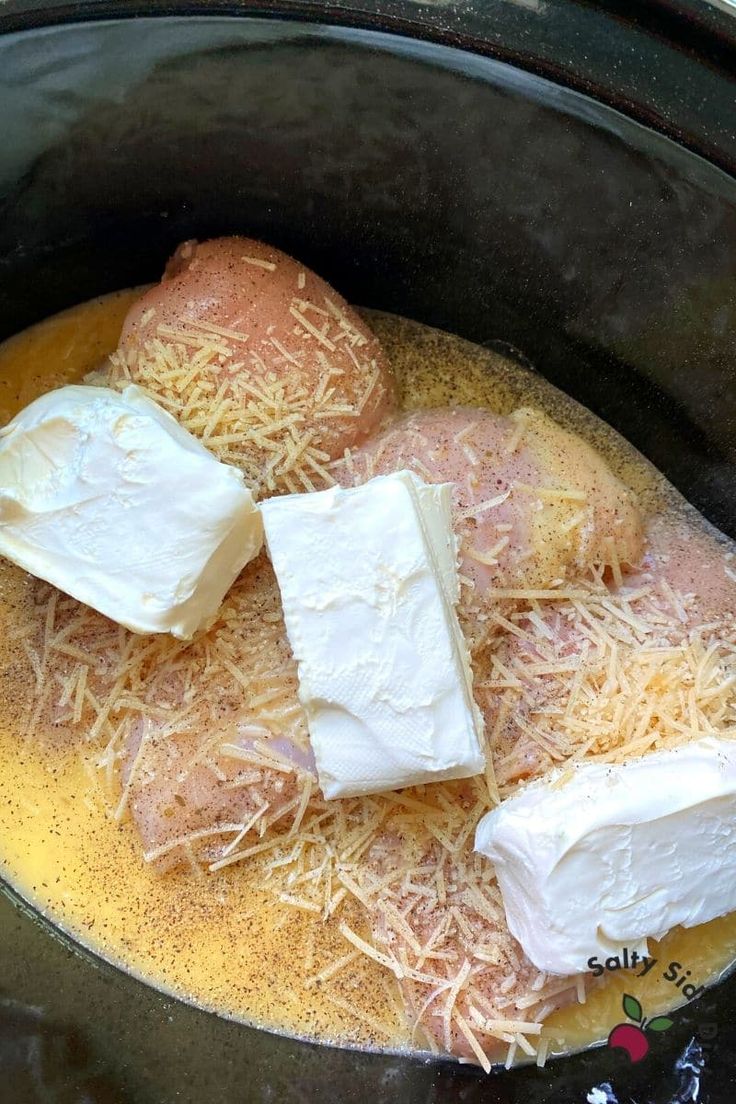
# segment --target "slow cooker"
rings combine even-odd
[[[716,526],[736,538],[736,12],[729,0],[637,3],[552,0],[278,2],[270,4],[215,0],[89,0],[79,3],[7,0],[0,8],[0,339],[85,298],[157,278],[166,257],[181,239],[236,232],[258,237],[301,257],[357,303],[405,315],[519,357],[627,436]],[[317,1046],[249,1028],[195,1009],[142,984],[79,948],[5,885],[0,907],[0,1099],[11,1104],[330,1102],[497,1102],[501,1104],[731,1104],[736,1094],[736,980],[728,978],[676,1014],[676,1024],[646,1062],[633,1067],[622,1053],[596,1048],[568,1059],[486,1076],[472,1066]]]

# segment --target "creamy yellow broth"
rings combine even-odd
[[[30,662],[13,632],[32,597],[33,581],[15,566],[0,561],[0,786],[0,862],[4,876],[51,920],[108,959],[158,987],[222,1014],[275,1030],[341,1044],[401,1048],[410,1045],[397,986],[386,970],[361,955],[323,981],[313,980],[345,956],[346,946],[335,924],[281,904],[255,886],[258,865],[236,864],[209,877],[186,870],[161,876],[142,861],[140,845],[131,823],[109,820],[75,748],[61,746],[48,734],[21,735],[17,721],[34,683]],[[619,475],[637,491],[647,509],[680,508],[680,501],[657,472],[597,419],[539,379],[498,356],[451,337],[383,314],[370,316],[397,371],[405,408],[468,403],[507,413],[522,403],[540,407],[596,445]],[[561,1010],[545,1021],[553,1052],[579,1048],[601,1038],[621,1019],[622,992],[635,992],[648,1017],[682,1003],[680,992],[662,975],[673,959],[697,986],[719,976],[736,956],[736,914],[694,929],[673,932],[650,952],[660,961],[644,980],[621,971],[594,989],[586,1003]],[[128,291],[83,305],[36,326],[0,346],[0,421],[5,421],[45,390],[80,379],[114,349],[125,313],[137,293]]]

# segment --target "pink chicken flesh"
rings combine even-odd
[[[613,474],[600,456],[581,439],[567,432],[540,412],[522,409],[507,418],[478,408],[427,409],[403,416],[332,469],[344,484],[358,484],[376,475],[407,468],[429,482],[453,482],[453,524],[460,541],[460,570],[479,598],[491,587],[547,587],[599,564],[633,565],[640,561],[643,549],[641,520],[634,496]]]
[[[129,312],[110,371],[114,383],[136,382],[144,387],[223,460],[241,467],[257,492],[308,491],[327,482],[325,465],[365,440],[395,408],[395,382],[379,342],[354,309],[315,273],[280,251],[248,238],[227,237],[201,243],[185,242],[169,262],[161,282],[147,291]]]

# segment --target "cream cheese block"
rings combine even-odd
[[[263,535],[260,514],[240,471],[222,463],[139,388],[131,384],[122,393],[101,387],[71,385],[49,392],[30,404],[0,431],[0,554],[137,633],[168,633],[185,640],[213,621],[225,594],[245,564],[261,550]]]
[[[298,666],[300,699],[305,709],[321,787],[326,798],[346,797],[473,775],[483,771],[482,722],[474,701],[468,652],[455,612],[459,591],[456,564],[456,543],[450,520],[451,485],[426,485],[409,471],[375,478],[360,487],[272,498],[262,504],[266,541],[281,590],[286,628]]]
[[[691,927],[736,910],[736,742],[709,737],[675,749],[652,753],[619,766],[586,763],[531,784],[482,818],[477,828],[474,848],[493,861],[510,930],[536,967],[557,975],[590,970],[590,958],[620,954],[624,949],[646,953],[648,939],[658,939],[677,925]]]

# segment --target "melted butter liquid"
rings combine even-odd
[[[239,863],[210,878],[186,871],[160,877],[142,861],[136,834],[129,823],[117,824],[105,817],[75,750],[20,738],[14,724],[33,683],[32,672],[11,632],[21,609],[31,600],[32,584],[27,574],[0,560],[0,712],[0,802],[0,867],[5,877],[48,918],[101,955],[160,988],[219,1013],[282,1032],[346,1044],[400,1048],[410,1045],[396,988],[383,969],[362,957],[331,979],[329,990],[303,981],[345,954],[346,946],[336,926],[277,902],[254,885],[259,872]],[[370,316],[399,375],[404,406],[410,408],[458,403],[487,406],[504,414],[523,404],[538,406],[592,442],[650,509],[682,507],[662,476],[595,417],[532,374],[498,356],[451,337],[390,316]],[[0,424],[48,389],[78,380],[116,346],[122,321],[137,292],[125,292],[73,308],[0,345]],[[546,1021],[557,1039],[554,1051],[576,1049],[604,1037],[622,1017],[622,993],[634,992],[648,1017],[682,1003],[680,991],[662,975],[674,960],[697,986],[719,976],[736,957],[736,914],[694,929],[673,932],[650,952],[659,962],[643,980],[624,972],[608,975],[584,1005],[561,1010]]]

